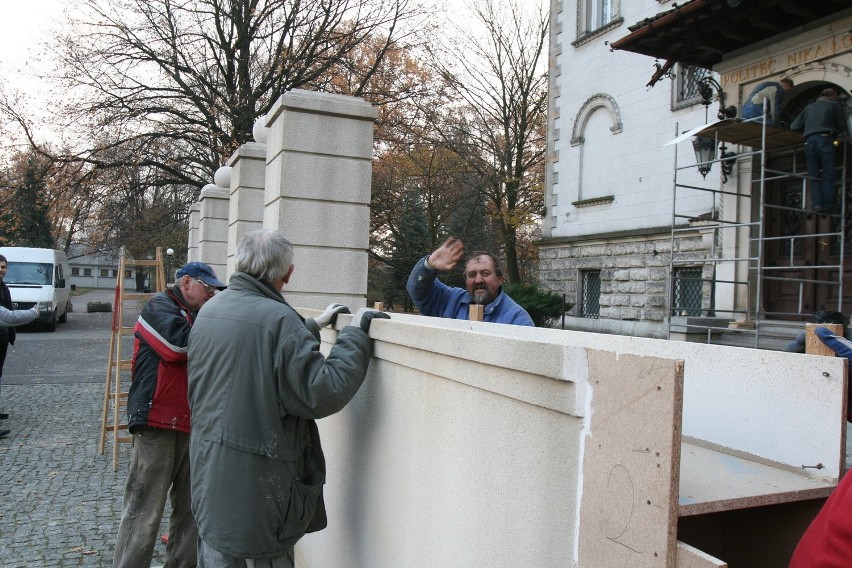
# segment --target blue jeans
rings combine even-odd
[[[833,145],[834,136],[816,134],[808,136],[805,146],[805,153],[813,208],[827,211],[833,209],[835,197],[835,149]]]

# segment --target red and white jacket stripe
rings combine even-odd
[[[190,433],[190,414],[187,396],[187,349],[189,333],[196,313],[188,307],[178,287],[155,294],[145,305],[134,328],[135,336],[132,364],[132,380],[128,397],[128,426],[131,431],[140,426],[179,431]]]

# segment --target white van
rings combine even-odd
[[[45,325],[48,331],[55,331],[57,321],[64,324],[69,309],[71,293],[69,268],[67,258],[64,252],[52,249],[21,247],[0,247],[0,253],[7,258],[8,271],[4,281],[9,289],[12,301],[16,309],[26,309],[38,304],[39,316],[34,323]]]

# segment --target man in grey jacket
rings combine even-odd
[[[365,378],[373,346],[368,333],[372,318],[389,316],[375,310],[361,309],[341,331],[327,358],[320,353],[319,328],[332,323],[345,307],[334,303],[317,320],[305,320],[283,299],[280,290],[293,274],[293,248],[279,231],[267,229],[248,233],[236,247],[234,272],[226,290],[216,295],[200,311],[189,337],[189,399],[192,421],[190,449],[193,512],[199,529],[198,567],[221,568],[250,565],[286,568],[293,567],[293,546],[307,532],[318,531],[327,525],[321,489],[325,479],[325,464],[315,420],[338,412],[353,398]]]
[[[805,152],[813,212],[821,214],[837,214],[841,212],[835,208],[835,140],[846,136],[846,124],[844,111],[837,101],[837,91],[832,88],[825,88],[817,99],[806,106],[790,125],[791,130],[802,132],[805,139]]]

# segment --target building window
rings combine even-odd
[[[580,4],[583,11],[581,18],[583,33],[590,33],[598,29],[603,27],[614,19],[615,13],[615,0],[583,0]]]
[[[71,271],[72,276],[79,276],[79,268],[73,267],[72,266]]]
[[[701,67],[678,64],[675,72],[676,78],[673,82],[673,105],[675,109],[681,108],[703,102],[699,90],[699,83],[703,78],[711,75],[710,71]]]
[[[689,316],[701,316],[702,309],[703,291],[702,268],[676,268],[673,273],[672,292],[673,290],[672,307],[672,315]]]
[[[129,269],[125,269],[124,276],[126,278],[132,278],[132,271]]]
[[[85,268],[83,271],[83,275],[86,276],[91,277],[92,275],[92,269],[88,268]]]
[[[116,278],[118,274],[118,270],[116,269],[112,269],[112,277]]]
[[[107,269],[100,269],[100,276],[103,277],[108,277],[109,273],[109,270]]]
[[[581,280],[580,284],[581,290],[580,316],[588,318],[598,318],[600,314],[601,274],[601,270],[590,270],[588,271],[581,271]]]

